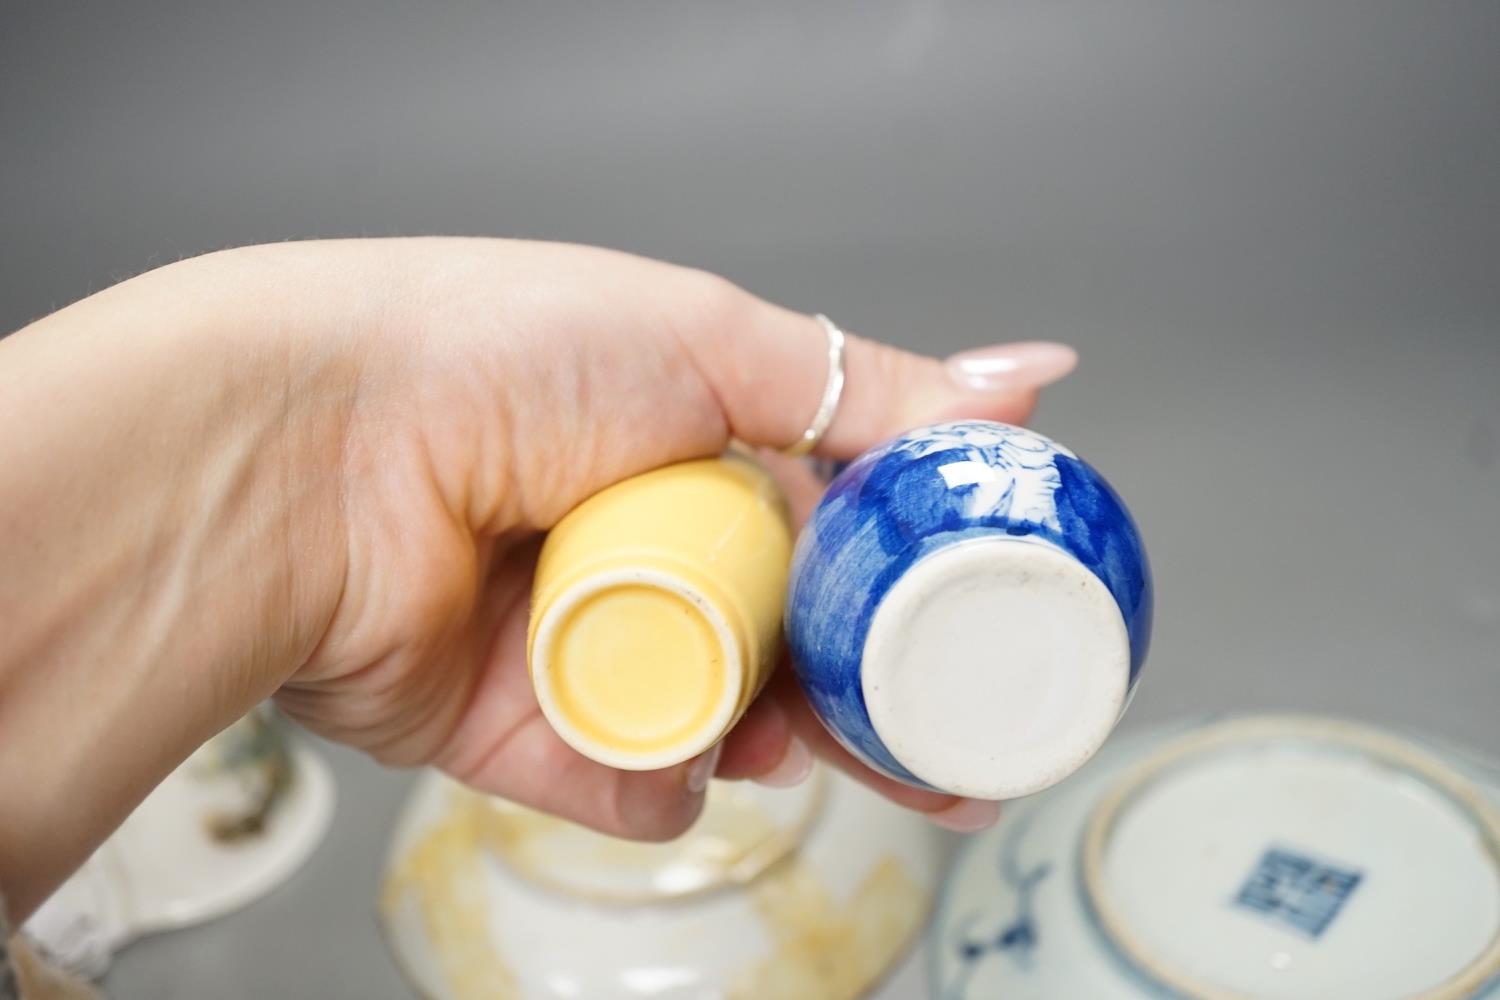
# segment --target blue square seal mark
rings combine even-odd
[[[1341,867],[1290,849],[1272,847],[1265,850],[1235,897],[1234,904],[1297,930],[1314,939],[1320,936],[1334,920],[1363,877],[1361,872]]]

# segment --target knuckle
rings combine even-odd
[[[734,328],[745,318],[754,302],[753,298],[735,283],[715,273],[684,267],[681,274],[681,300],[687,304],[688,321],[697,328],[695,332],[715,332]]]

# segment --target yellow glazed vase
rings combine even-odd
[[[528,663],[541,710],[561,737],[586,756],[615,767],[636,770],[662,768],[688,759],[712,746],[736,722],[765,683],[777,659],[793,534],[783,497],[772,478],[752,460],[732,452],[724,457],[679,463],[634,477],[596,494],[564,517],[546,538],[536,573],[528,638]]]

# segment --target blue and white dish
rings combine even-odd
[[[1118,739],[1066,784],[1011,807],[995,828],[970,840],[951,872],[928,943],[930,992],[938,1000],[1173,1000],[1497,1000],[1500,990],[1500,772],[1424,737],[1395,735],[1361,724],[1312,716],[1239,717],[1190,727],[1181,725]]]
[[[799,540],[793,561],[786,628],[797,674],[816,712],[845,747],[872,767],[910,784],[977,798],[1008,799],[1036,792],[1072,773],[1098,750],[1120,717],[1134,688],[1149,644],[1153,591],[1146,555],[1126,507],[1101,475],[1067,449],[1032,431],[993,422],[964,421],[912,431],[864,454],[834,479]]]

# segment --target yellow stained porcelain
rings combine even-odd
[[[918,934],[928,911],[941,853],[930,829],[842,777],[819,772],[803,789],[768,790],[745,783],[714,783],[699,823],[681,839],[667,844],[620,841],[429,775],[405,819],[383,881],[380,914],[399,962],[423,995],[450,998],[640,997],[640,969],[656,969],[675,995],[712,996],[735,1000],[846,1000],[866,994]]]
[[[589,757],[623,769],[653,769],[681,762],[707,749],[732,726],[764,684],[776,662],[793,537],[783,497],[769,475],[748,457],[733,454],[664,467],[614,485],[581,504],[553,529],[544,545],[535,579],[528,651],[532,678],[543,712],[564,740]]]

